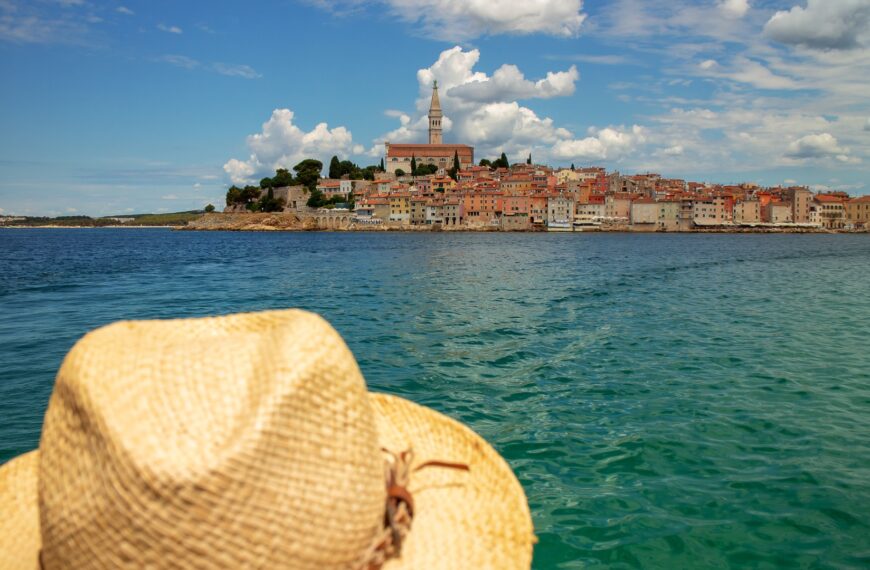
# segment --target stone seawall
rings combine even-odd
[[[397,222],[387,222],[380,224],[361,224],[353,221],[353,214],[346,211],[320,212],[310,214],[286,213],[216,213],[206,214],[177,229],[192,231],[373,231],[394,231],[417,232],[442,231],[487,232],[543,231],[540,227],[527,230],[504,230],[489,225],[481,226],[443,227],[439,225],[407,225]],[[798,227],[708,227],[678,232],[652,231],[648,228],[638,229],[625,224],[614,224],[574,231],[575,233],[598,232],[688,233],[845,233],[820,228]]]

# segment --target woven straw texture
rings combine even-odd
[[[411,530],[402,548],[401,558],[388,561],[384,567],[388,570],[433,569],[529,569],[531,562],[534,537],[529,509],[523,489],[506,462],[487,442],[467,427],[437,412],[397,397],[380,394],[371,394],[382,446],[395,450],[413,448],[416,465],[433,459],[464,463],[469,466],[469,472],[433,467],[414,472],[409,487],[415,501],[415,513]]]
[[[410,485],[417,512],[400,558],[388,561],[385,568],[529,568],[534,536],[523,490],[503,459],[473,431],[440,414],[398,398],[368,394],[359,368],[340,336],[319,316],[293,310],[200,319],[116,323],[88,334],[68,354],[60,370],[46,415],[39,450],[0,466],[0,568],[36,568],[39,547],[45,568],[355,568],[383,526],[385,492],[383,447],[396,451],[413,448],[416,462],[441,460],[467,463],[471,472],[430,468],[414,473]]]
[[[40,546],[39,519],[37,496],[38,451],[33,451],[18,457],[0,467],[0,570],[21,568],[32,569],[38,568],[38,551]]]

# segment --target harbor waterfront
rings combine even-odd
[[[347,340],[371,389],[403,396],[466,422],[505,456],[527,492],[538,539],[533,568],[866,568],[870,563],[870,352],[870,238],[865,235],[786,235],[486,233],[287,233],[175,232],[164,229],[0,230],[0,464],[38,445],[43,412],[61,359],[77,339],[97,326],[123,319],[185,317],[298,306],[324,315]]]

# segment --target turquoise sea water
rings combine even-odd
[[[291,233],[287,234],[183,233],[162,230],[0,230],[0,463],[37,445],[42,416],[60,360],[78,337],[94,327],[121,319],[189,316],[297,306],[322,313],[341,332],[356,355],[371,388],[404,396],[470,424],[507,458],[527,491],[539,540],[534,568],[870,568],[870,236],[790,235],[632,235]]]

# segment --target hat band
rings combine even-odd
[[[413,497],[408,488],[411,473],[427,467],[438,467],[470,471],[468,464],[433,460],[427,461],[411,469],[413,454],[411,448],[397,454],[385,449],[381,449],[387,456],[385,460],[385,476],[387,495],[383,529],[375,538],[371,546],[367,551],[362,563],[359,567],[360,570],[379,570],[388,559],[400,556],[403,541],[410,531],[414,513],[414,504]]]

